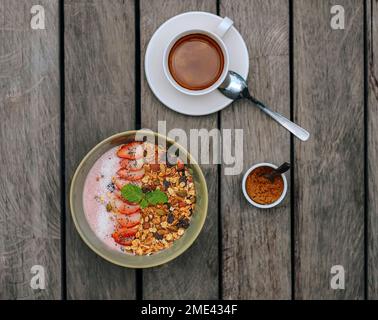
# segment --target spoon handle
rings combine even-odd
[[[280,175],[289,170],[290,168],[290,164],[286,162],[284,162],[281,166],[276,169],[275,169],[270,173],[266,173],[262,175],[264,176],[268,179],[273,183],[275,177]]]
[[[276,121],[293,134],[301,140],[303,141],[307,141],[308,140],[310,136],[309,132],[304,129],[280,114],[271,110],[261,102],[253,97],[251,96],[250,95],[249,100],[250,100],[256,104],[261,110],[270,116]]]
[[[290,164],[288,162],[284,162],[281,166],[274,170],[274,174],[281,174],[285,172],[290,169]]]

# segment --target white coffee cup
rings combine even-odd
[[[226,16],[215,29],[214,31],[207,30],[203,29],[193,29],[187,30],[176,35],[170,40],[168,45],[165,49],[163,56],[163,68],[165,75],[171,84],[179,91],[186,94],[195,96],[207,94],[217,89],[220,85],[225,79],[229,70],[229,56],[227,48],[223,40],[222,39],[227,32],[233,25],[233,21]],[[191,90],[183,87],[175,81],[170,72],[168,64],[169,53],[176,42],[181,38],[190,34],[202,34],[206,35],[212,39],[217,42],[222,51],[224,59],[224,64],[222,73],[216,82],[207,88],[200,90]]]

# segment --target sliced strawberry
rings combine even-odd
[[[122,196],[122,192],[120,190],[116,190],[112,193],[117,197],[117,200],[122,200],[122,202],[126,202],[124,203],[131,205],[129,206],[134,206],[138,205],[137,203],[128,201]]]
[[[123,246],[130,246],[132,243],[133,238],[125,238],[121,236],[118,232],[114,232],[112,235],[112,237],[116,243],[117,243]]]
[[[121,190],[116,190],[112,193],[119,199],[124,200],[124,199],[120,191]]]
[[[135,205],[137,203],[133,203],[126,200],[122,195],[121,191],[119,190],[115,190],[113,193],[116,197],[117,198],[131,205]]]
[[[159,171],[160,169],[160,164],[151,163],[150,165],[150,169],[155,172]]]
[[[123,201],[119,199],[115,199],[115,206],[119,213],[128,215],[136,212],[140,210],[140,206],[137,204],[131,204],[127,202]]]
[[[143,169],[136,171],[129,171],[126,169],[121,168],[121,169],[117,171],[117,174],[123,179],[134,181],[142,179],[145,173],[145,170]]]
[[[183,161],[182,160],[178,158],[177,161],[177,168],[179,171],[183,170],[185,166]]]
[[[121,231],[125,233],[123,234],[127,237],[135,236],[136,232],[137,234],[138,228],[137,226],[132,228],[127,228],[123,231]]]
[[[137,228],[135,227],[133,228],[120,228],[115,231],[112,235],[113,238],[115,242],[119,244],[124,246],[128,246],[131,245],[133,239],[137,231]]]
[[[179,208],[184,207],[188,205],[183,201],[180,201],[178,204],[178,206],[181,207]]]
[[[144,162],[143,158],[139,158],[141,159],[133,159],[135,160],[129,159],[122,159],[120,162],[121,169],[122,168],[132,171],[138,171],[143,168]]]
[[[140,224],[140,220],[141,216],[139,211],[128,216],[118,214],[116,218],[117,223],[122,227],[127,228],[131,228],[139,224]]]
[[[142,158],[144,153],[143,147],[141,143],[139,142],[132,142],[125,145],[122,145],[119,149],[117,153],[117,156],[121,158],[131,159],[133,160]]]
[[[123,186],[124,186],[129,183],[129,181],[122,179],[115,179],[114,183],[119,190],[123,188]]]
[[[118,221],[118,222],[122,227],[127,228],[131,228],[136,226],[141,223],[138,221],[133,221],[127,220],[129,221]]]
[[[116,185],[117,189],[121,190],[123,186],[128,185],[126,184],[131,184],[139,186],[143,185],[141,181],[135,181],[127,180],[119,178],[117,179],[115,179],[114,184]]]
[[[131,221],[136,221],[140,222],[141,216],[141,212],[139,211],[136,212],[127,216],[127,218]]]
[[[131,228],[120,228],[117,230],[116,231],[120,236],[125,238],[129,238],[134,236],[138,230],[138,227],[135,227]]]

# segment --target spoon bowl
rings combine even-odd
[[[227,97],[233,100],[237,100],[243,98],[243,92],[244,90],[248,90],[247,84],[246,82],[240,75],[233,71],[229,71],[229,72],[224,81],[219,87],[219,91]]]
[[[307,141],[310,135],[309,132],[299,126],[282,115],[278,113],[273,111],[269,108],[263,103],[252,96],[251,96],[245,79],[234,71],[229,71],[225,79],[218,89],[222,94],[231,99],[235,101],[244,98],[249,100],[262,111],[267,114],[302,141]]]

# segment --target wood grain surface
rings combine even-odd
[[[61,295],[60,213],[59,129],[60,117],[59,60],[59,6],[57,0],[48,0],[38,1],[44,6],[46,19],[45,30],[32,30],[30,23],[32,16],[30,9],[34,3],[26,0],[15,1],[3,0],[0,4],[0,118],[1,122],[0,141],[0,278],[0,299],[59,299]],[[30,285],[32,275],[31,268],[35,265],[40,265],[45,269],[46,285],[45,290],[33,290]]]
[[[180,257],[163,266],[143,271],[143,299],[214,299],[218,298],[218,192],[218,185],[217,166],[202,166],[206,179],[209,192],[209,204],[208,215],[203,229],[199,237],[192,246]],[[152,93],[144,76],[144,69],[142,66],[141,111],[142,127],[157,130],[158,120],[165,120],[168,131],[173,128],[182,128],[188,133],[191,128],[204,128],[209,130],[218,126],[216,114],[202,117],[189,117],[174,112],[161,104]],[[143,60],[147,45],[154,32],[163,22],[177,14],[189,11],[206,11],[216,13],[216,1],[210,1],[188,0],[184,1],[170,0],[156,0],[152,1],[140,0],[141,33],[141,52]],[[144,60],[141,65],[144,66]]]
[[[130,0],[94,1],[82,1],[66,0],[64,6],[65,28],[64,38],[65,52],[65,110],[66,174],[67,194],[71,178],[77,165],[89,150],[103,139],[115,133],[135,128],[135,102],[134,90],[135,82],[134,57],[135,40],[134,17],[134,2]],[[80,238],[72,222],[67,205],[67,227],[66,238],[67,260],[67,295],[69,299],[135,299],[135,271],[113,265],[98,256],[88,248]]]
[[[0,299],[135,299],[137,290],[146,299],[372,299],[378,299],[378,168],[378,0],[110,0],[0,0]],[[168,129],[244,129],[243,173],[253,164],[264,161],[278,164],[292,160],[293,170],[288,174],[289,192],[282,206],[264,211],[252,208],[243,197],[241,190],[242,174],[231,176],[224,175],[225,165],[202,165],[209,189],[209,209],[204,228],[193,246],[181,256],[165,265],[140,271],[141,278],[136,277],[136,271],[112,265],[92,252],[80,238],[71,219],[67,198],[61,198],[62,193],[68,194],[73,173],[80,161],[94,145],[114,133],[133,129],[139,126],[157,130],[158,120],[166,120]],[[237,102],[217,114],[201,117],[185,116],[174,112],[160,103],[149,88],[144,72],[144,57],[148,43],[156,29],[168,19],[178,14],[193,10],[206,11],[230,17],[246,42],[250,57],[249,84],[252,94],[270,106],[310,131],[310,140],[305,143],[292,139],[286,131],[247,101]],[[46,30],[31,30],[31,6],[38,3],[45,8]],[[45,268],[46,290],[33,290],[30,286],[32,265],[41,265]],[[330,286],[332,265],[342,265],[345,270],[345,290],[333,290]],[[332,30],[330,8],[337,4],[345,8],[345,30]],[[364,8],[367,18],[364,31]]]
[[[294,0],[294,110],[295,120],[309,130],[312,135],[309,141],[305,143],[295,142],[295,194],[294,198],[295,218],[295,276],[295,298],[300,299],[362,299],[364,295],[364,123],[364,85],[363,2],[350,0],[336,1],[345,8],[345,30],[333,30],[330,26],[330,12],[331,2],[318,0]],[[345,290],[333,290],[330,286],[332,265],[342,265],[345,270]]]
[[[368,104],[367,109],[368,121],[367,125],[368,141],[368,191],[368,259],[368,299],[378,299],[378,202],[377,198],[378,190],[378,173],[377,169],[378,157],[378,5],[377,1],[367,1],[368,55],[368,73],[367,77],[368,83]]]
[[[291,299],[290,212],[290,191],[281,207],[264,211],[254,208],[246,201],[241,191],[242,174],[234,176],[221,176],[221,204],[223,243],[223,299]],[[235,26],[241,33],[248,47],[250,59],[250,67],[248,83],[252,94],[268,104],[275,110],[289,117],[290,113],[289,60],[289,10],[287,1],[229,0],[222,0],[220,10],[221,16],[227,16],[235,21]],[[290,139],[288,133],[249,102],[243,101],[234,104],[221,112],[221,128],[244,129],[244,172],[251,166],[260,162],[268,162],[278,165],[285,161],[290,162]]]

